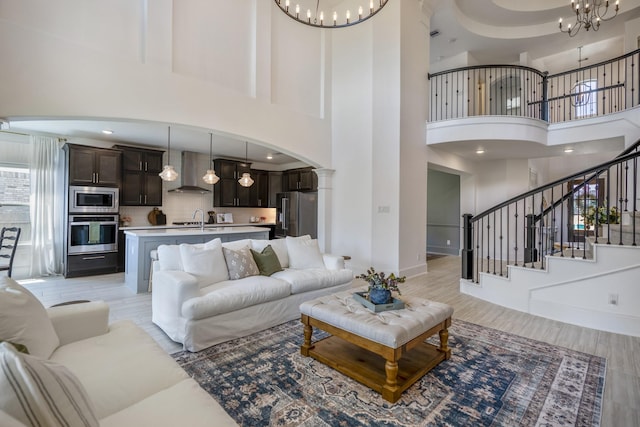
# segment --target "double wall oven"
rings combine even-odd
[[[67,277],[110,272],[115,272],[118,247],[119,201],[119,188],[113,187],[69,186],[67,237],[67,264],[66,273]]]

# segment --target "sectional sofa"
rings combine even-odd
[[[184,349],[195,352],[224,341],[251,334],[300,317],[299,306],[304,301],[351,288],[353,272],[345,267],[343,257],[321,253],[316,240],[306,236],[301,237],[270,240],[254,240],[250,239],[221,243],[219,238],[203,244],[162,245],[158,247],[158,259],[153,266],[152,319],[172,340],[183,344]],[[276,266],[269,271],[256,270],[251,263],[260,261],[262,255],[275,262],[273,254],[277,259]]]

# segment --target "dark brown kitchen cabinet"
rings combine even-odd
[[[104,149],[70,144],[64,145],[68,153],[69,169],[69,185],[100,186],[105,186],[118,187],[120,184],[120,175],[121,153],[119,150]]]
[[[252,173],[248,164],[224,159],[216,159],[214,162],[214,168],[219,176],[220,180],[214,187],[214,207],[252,207],[251,192],[252,187],[243,187],[237,182],[243,173]]]
[[[254,184],[250,188],[251,198],[250,202],[251,206],[256,207],[268,207],[269,201],[269,172],[262,170],[251,170],[251,175],[254,180]]]
[[[312,168],[305,168],[301,169],[296,169],[285,171],[283,178],[283,191],[313,191],[317,190],[317,177]]]
[[[131,147],[117,146],[122,152],[122,185],[120,197],[120,204],[127,206],[162,206],[162,181],[158,174],[162,171],[162,166],[163,152],[154,150],[140,149]]]
[[[269,171],[269,180],[268,184],[269,190],[267,207],[272,208],[277,208],[277,194],[283,191],[283,173],[276,171]]]

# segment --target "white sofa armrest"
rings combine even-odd
[[[47,312],[60,341],[60,345],[63,345],[91,337],[106,334],[109,330],[108,322],[109,316],[109,308],[108,304],[102,301],[94,301],[48,308]]]
[[[330,254],[323,254],[323,260],[326,268],[330,270],[340,270],[345,268],[344,257]]]
[[[10,415],[2,410],[0,410],[0,426],[7,427],[27,427],[27,426]]]
[[[200,295],[200,289],[196,277],[186,272],[178,270],[159,270],[154,273],[154,282],[152,296],[153,315],[160,313],[164,316],[177,317],[181,317],[182,304],[189,299],[196,297]]]

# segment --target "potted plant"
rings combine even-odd
[[[385,304],[391,301],[391,292],[394,291],[401,295],[401,293],[398,287],[398,283],[404,283],[407,276],[397,277],[392,273],[388,276],[383,272],[376,272],[374,268],[372,267],[367,270],[367,272],[356,277],[367,281],[369,285],[368,292],[370,301],[374,304]]]
[[[613,224],[617,224],[620,219],[620,214],[616,206],[609,208],[605,205],[597,207],[591,206],[588,207],[583,214],[585,225],[589,226],[594,225]]]

